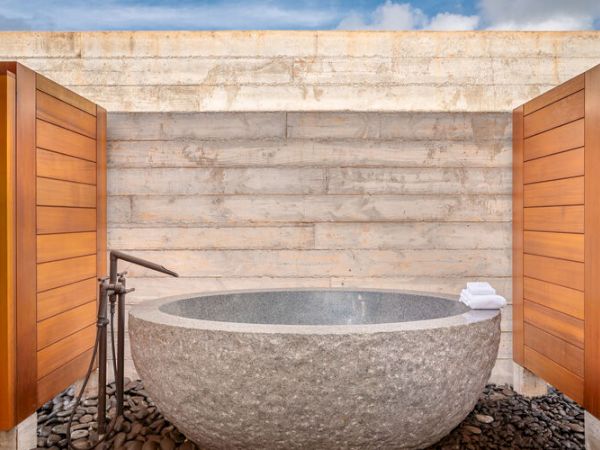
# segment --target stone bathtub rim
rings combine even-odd
[[[500,314],[500,310],[469,310],[463,313],[440,318],[412,321],[375,324],[312,325],[266,324],[215,321],[182,317],[163,312],[159,308],[165,304],[181,300],[221,295],[270,292],[334,291],[349,292],[367,292],[424,295],[454,301],[458,301],[455,296],[427,292],[404,290],[356,288],[291,288],[289,289],[271,289],[231,290],[193,293],[164,297],[147,301],[134,305],[129,313],[130,317],[148,322],[181,328],[239,333],[275,334],[321,335],[336,334],[367,334],[406,331],[415,331],[468,325],[493,319]]]

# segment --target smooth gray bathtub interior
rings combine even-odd
[[[225,322],[261,324],[309,325],[378,324],[425,320],[445,317],[462,314],[470,309],[460,302],[431,296],[410,294],[360,291],[316,291],[257,292],[197,297],[175,301],[161,306],[160,310],[165,313],[186,318]]]

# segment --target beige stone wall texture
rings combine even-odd
[[[182,279],[164,278],[132,266],[130,284],[138,290],[129,297],[131,305],[152,297],[196,291],[274,287],[375,287],[457,293],[468,279],[488,280],[511,301],[511,108],[600,62],[600,32],[553,33],[469,32],[208,32],[0,33],[0,59],[15,59],[105,106],[109,112],[109,245],[161,263],[181,273]],[[512,382],[511,347],[511,306],[503,313],[501,349],[492,379],[497,382]]]

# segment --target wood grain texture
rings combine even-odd
[[[93,162],[51,151],[44,150],[38,148],[37,153],[37,176],[42,177],[94,185],[96,184],[96,164]]]
[[[40,264],[37,269],[37,286],[38,292],[42,292],[51,289],[93,277],[96,275],[96,256],[92,255]]]
[[[584,148],[572,150],[524,162],[524,183],[533,183],[564,178],[584,176]]]
[[[37,206],[44,206],[75,207],[86,208],[95,208],[96,204],[96,186],[46,178],[37,177]]]
[[[16,160],[15,143],[16,81],[13,73],[9,72],[0,75],[0,298],[4,300],[0,302],[0,430],[9,430],[15,426],[16,396],[16,266],[15,241],[16,237],[15,220],[16,209],[15,200],[15,170]]]
[[[576,177],[524,185],[524,207],[545,206],[557,206],[578,205],[584,203],[584,177]]]
[[[42,120],[49,122],[66,129],[76,132],[94,139],[96,138],[96,118],[92,115],[70,105],[60,100],[41,91],[37,91],[37,117]]]
[[[37,262],[40,263],[53,261],[75,257],[96,254],[96,232],[84,232],[82,233],[69,233],[37,235]]]
[[[544,379],[578,403],[582,404],[584,397],[584,384],[583,379],[555,362],[532,349],[525,347],[525,367]]]
[[[70,232],[75,232],[96,231],[96,210],[93,208],[77,208],[55,207],[37,207],[37,230],[38,234],[46,234]]]
[[[584,321],[564,314],[547,307],[525,300],[524,303],[524,321],[533,325],[582,349],[584,348]]]
[[[524,275],[536,279],[583,291],[584,287],[584,264],[582,263],[547,257],[525,254],[524,257]]]
[[[526,346],[534,350],[555,362],[578,376],[583,378],[584,374],[584,350],[572,344],[528,323],[524,324],[524,341]]]
[[[17,63],[17,103],[16,112],[17,122],[16,145],[17,154],[16,167],[16,224],[17,234],[16,239],[17,269],[17,349],[17,410],[16,421],[20,422],[31,415],[37,408],[37,395],[36,332],[37,317],[36,308],[36,279],[33,275],[36,271],[36,142],[35,116],[36,112],[36,87],[35,72]]]
[[[42,405],[53,398],[57,393],[62,391],[72,384],[72,380],[77,380],[83,378],[88,368],[90,360],[92,356],[92,349],[90,348],[47,375],[39,380],[37,384],[37,390],[38,394],[37,399],[38,404]]]
[[[527,137],[540,133],[579,119],[584,116],[584,108],[585,98],[584,91],[582,90],[564,98],[524,117],[524,136]]]
[[[523,316],[523,234],[524,222],[523,199],[523,178],[524,174],[523,153],[523,106],[513,110],[513,192],[512,199],[513,203],[512,240],[512,265],[513,287],[512,293],[513,301],[513,360],[519,364],[524,365]]]
[[[585,408],[596,417],[600,417],[600,350],[600,178],[600,65],[585,73],[586,79],[585,140],[586,152],[585,159],[586,181],[585,185],[586,205],[585,223],[586,231],[585,256],[586,261],[585,276],[585,336],[586,340],[585,357],[586,364],[585,371]]]
[[[66,103],[94,116],[96,115],[96,106],[94,103],[67,89],[62,86],[38,73],[36,75],[37,89]]]
[[[96,158],[97,164],[96,208],[96,228],[97,232],[96,239],[97,264],[96,265],[98,278],[106,276],[107,272],[107,163],[106,144],[107,122],[107,111],[98,105],[97,110],[97,146],[96,148],[97,154]]]
[[[89,325],[94,323],[96,319],[96,304],[95,299],[90,302],[76,307],[38,322],[37,348],[39,352],[50,345],[62,340]],[[39,377],[44,376],[41,373]]]
[[[88,137],[45,121],[37,119],[36,123],[37,131],[37,146],[40,148],[75,157],[91,161],[96,161],[96,143],[94,139]]]
[[[82,327],[79,331],[40,350],[37,355],[38,367],[38,372],[42,378],[62,366],[69,361],[75,356],[92,347],[94,342],[96,330],[95,324],[91,324],[86,327]]]
[[[584,143],[584,119],[583,118],[573,122],[560,126],[531,137],[524,140],[524,157],[526,161],[529,160],[554,154],[568,150],[583,147]]]
[[[583,74],[581,74],[540,95],[524,104],[523,106],[525,115],[529,114],[559,100],[583,89],[585,84],[585,78]]]
[[[38,321],[44,320],[73,308],[80,306],[96,299],[97,293],[97,283],[96,276],[83,281],[77,282],[42,292],[37,294],[37,317]]]
[[[537,207],[524,209],[524,229],[534,231],[564,232],[571,233],[584,233],[584,206],[558,206],[556,207]]]
[[[531,301],[553,309],[582,320],[584,319],[584,293],[578,290],[565,287],[532,278],[524,277],[524,298]]]
[[[581,262],[584,261],[584,234],[525,231],[524,236],[524,252],[533,255],[545,256],[564,259]]]

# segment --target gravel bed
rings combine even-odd
[[[547,396],[530,399],[518,395],[508,386],[488,385],[472,413],[455,429],[432,449],[584,449],[583,409],[553,389]],[[142,382],[126,380],[125,409],[124,417],[111,420],[114,431],[105,442],[98,445],[97,449],[134,450],[200,450],[162,416],[144,390]],[[38,449],[67,449],[66,427],[74,402],[74,388],[67,390],[38,410]],[[88,448],[91,439],[96,439],[97,397],[87,397],[77,409],[72,426],[72,440],[75,448]],[[108,386],[110,414],[114,417],[115,409],[114,384]]]

